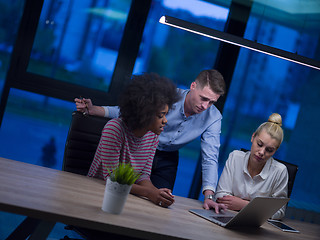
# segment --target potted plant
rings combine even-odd
[[[116,168],[111,171],[109,169],[109,176],[107,179],[103,201],[102,210],[111,213],[116,214],[120,214],[122,211],[128,195],[134,182],[137,180],[140,175],[139,173],[136,173],[130,163],[120,163]]]

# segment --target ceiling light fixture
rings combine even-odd
[[[283,50],[262,44],[249,40],[227,33],[216,30],[196,24],[179,19],[173,17],[167,16],[162,16],[159,21],[160,23],[174,27],[197,34],[207,37],[225,42],[231,44],[249,49],[255,51],[270,55],[279,58],[286,60],[309,67],[320,70],[320,62],[313,59],[309,58],[293,53]]]

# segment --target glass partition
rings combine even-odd
[[[210,69],[214,64],[218,50],[219,42],[214,40],[164,25],[159,23],[161,16],[166,15],[214,28],[223,31],[229,11],[228,8],[213,4],[207,1],[189,0],[167,0],[163,1],[153,1],[145,28],[139,54],[135,64],[134,74],[145,72],[155,72],[162,76],[168,77],[177,84],[179,88],[187,89],[202,69]],[[188,196],[193,177],[199,156],[200,146],[200,138],[190,143],[179,151],[180,156],[179,165],[176,181],[173,193],[180,196]]]
[[[275,157],[299,166],[289,206],[319,212],[320,197],[319,192],[315,190],[320,182],[315,170],[320,166],[320,162],[313,157],[317,155],[316,143],[320,140],[315,131],[318,127],[315,119],[319,118],[320,82],[320,71],[309,68],[270,56],[245,49],[241,49],[223,113],[222,146],[220,150],[220,166],[223,167],[229,153],[233,150],[243,148],[250,149],[251,145],[250,139],[252,134],[261,123],[267,121],[269,116],[274,112],[281,113],[285,137],[282,145],[276,153]],[[319,15],[293,13],[289,13],[282,8],[276,10],[271,7],[254,4],[251,15],[248,21],[245,38],[288,51],[319,60],[319,54],[320,20]]]
[[[6,74],[8,70],[12,52],[13,46],[15,42],[18,29],[23,10],[24,4],[24,0],[13,0],[15,1],[0,0],[0,7],[1,11],[0,18],[0,94],[1,94],[5,78],[6,78]]]
[[[27,71],[55,79],[64,81],[96,89],[102,90],[107,92],[114,69],[124,28],[130,7],[131,0],[89,0],[83,1],[65,0],[59,1],[49,0],[45,0],[43,6],[33,47]]]
[[[66,139],[71,119],[72,112],[76,109],[73,103],[37,94],[15,89],[11,89],[6,110],[0,131],[0,153],[2,157],[53,168],[61,170]]]
[[[214,64],[219,46],[219,42],[205,37],[200,36],[178,29],[173,28],[159,23],[160,17],[164,15],[171,16],[202,25],[209,26],[216,29],[223,30],[228,14],[228,9],[205,1],[185,0],[186,1],[172,0],[167,0],[163,1],[153,1],[145,28],[143,37],[143,41],[140,46],[139,56],[135,65],[134,73],[145,72],[155,72],[172,80],[180,87],[184,88],[188,88],[191,83],[202,69],[210,69]]]
[[[252,7],[251,15],[247,27],[245,38],[266,45],[314,59],[320,60],[320,56],[315,55],[314,48],[317,46],[320,35],[320,18],[319,14],[320,10],[320,3],[316,1],[306,1],[305,3],[301,1],[291,1],[290,4],[280,4],[275,1],[254,1]]]

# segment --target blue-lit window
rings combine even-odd
[[[167,0],[163,1],[153,1],[145,28],[139,54],[135,64],[134,73],[149,72],[155,72],[172,80],[181,88],[187,89],[202,69],[210,69],[214,65],[219,45],[219,42],[214,40],[181,30],[160,24],[159,20],[161,16],[166,15],[178,18],[223,31],[229,11],[228,9],[205,1],[185,0]],[[174,194],[187,197],[189,192],[196,166],[198,161],[200,149],[200,139],[197,139],[187,145],[179,151],[179,166],[175,186],[173,192]]]
[[[164,1],[153,1],[152,7],[146,24],[138,58],[135,65],[134,73],[146,72],[156,72],[161,75],[169,78],[175,82],[182,88],[188,88],[201,70],[206,69],[210,69],[214,64],[219,46],[219,42],[205,37],[200,36],[178,29],[173,28],[159,23],[160,16],[166,15],[178,18],[223,31],[228,14],[228,9],[205,1],[186,0],[182,1],[176,0],[166,0]]]
[[[75,108],[73,103],[49,97],[20,90],[11,89],[6,110],[2,123],[0,131],[0,153],[2,157],[57,169],[61,169],[62,165],[65,143],[71,119],[71,114]]]
[[[101,90],[107,92],[118,55],[118,51],[131,2],[131,0],[96,0],[77,1],[71,0],[56,1],[54,0],[45,0],[43,7],[28,68],[28,71],[55,79],[73,83],[79,85]]]
[[[13,46],[15,42],[18,29],[23,10],[24,4],[24,0],[13,0],[15,1],[0,0],[0,7],[1,11],[0,18],[0,93],[2,90],[3,86],[6,75],[10,61]]]
[[[270,56],[245,49],[241,49],[223,113],[222,144],[220,151],[220,163],[222,167],[229,153],[235,149],[245,148],[250,149],[251,145],[250,139],[252,134],[261,123],[267,121],[269,115],[274,112],[281,113],[285,137],[283,142],[274,157],[299,165],[289,206],[319,212],[320,197],[318,189],[319,179],[315,170],[320,167],[320,163],[315,157],[317,153],[317,144],[320,140],[319,136],[316,132],[318,128],[320,93],[320,71],[309,68]],[[319,47],[320,25],[316,26],[311,16],[308,23],[306,16],[297,14],[294,22],[282,20],[294,18],[288,13],[287,18],[277,19],[269,14],[272,9],[266,7],[260,8],[260,16],[256,11],[257,6],[253,5],[253,11],[247,24],[245,38],[267,45],[303,55],[310,58],[319,59]]]

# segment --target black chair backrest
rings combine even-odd
[[[298,166],[294,164],[290,163],[274,158],[277,161],[283,164],[287,167],[288,175],[289,179],[288,180],[288,198],[290,197],[292,192],[293,186],[295,180],[296,174],[298,170]],[[241,148],[242,149],[240,150],[245,152],[249,150]]]
[[[89,115],[84,115],[80,112],[76,111],[72,113],[72,118],[66,142],[62,170],[83,175],[87,175],[89,169],[97,148],[103,128],[110,118],[108,118]]]

